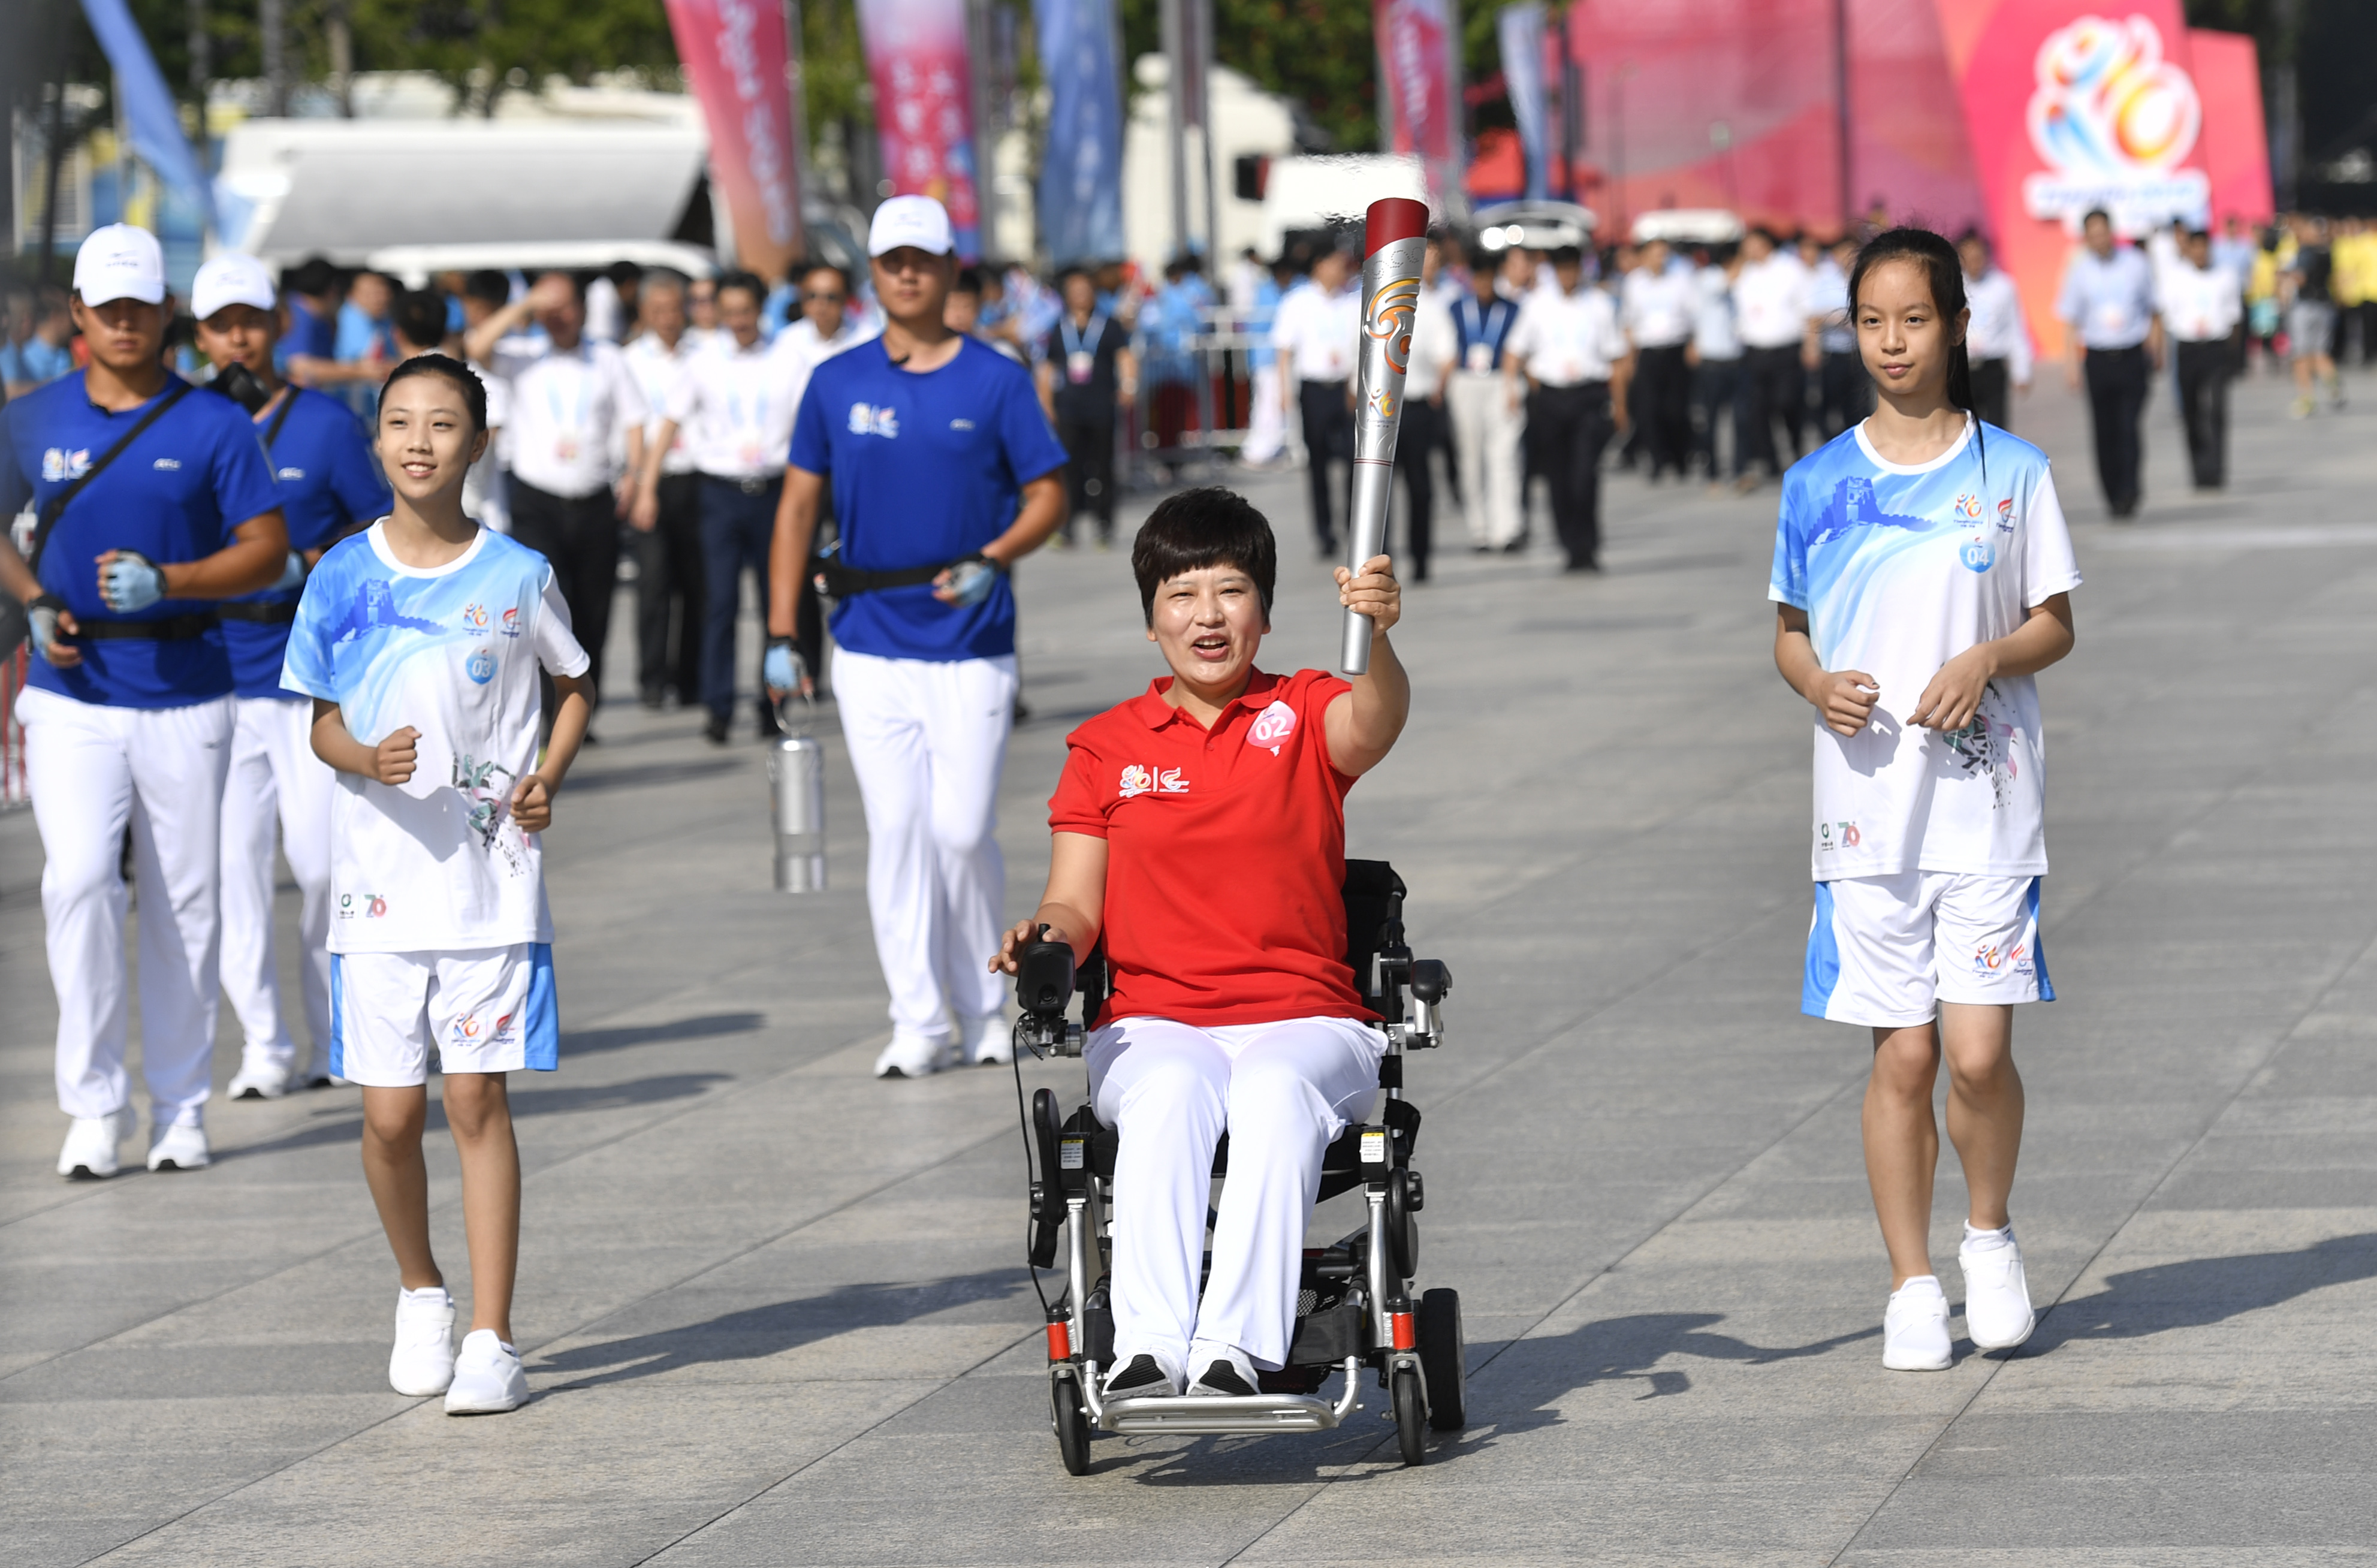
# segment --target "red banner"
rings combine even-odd
[[[2272,221],[2275,211],[2256,44],[2250,35],[2202,30],[2189,30],[2190,66],[2203,106],[2204,127],[2202,141],[2210,186],[2213,222],[2223,225],[2231,215],[2259,225]]]
[[[858,15],[876,97],[875,108],[885,166],[895,194],[922,194],[939,199],[949,210],[961,257],[972,261],[980,256],[980,206],[972,138],[971,90],[965,0],[859,0]]]
[[[799,180],[793,141],[783,13],[778,0],[665,0],[678,54],[705,114],[711,143],[709,155],[711,188],[727,207],[737,264],[773,279],[803,250]]]
[[[1375,29],[1392,126],[1392,151],[1420,157],[1427,170],[1432,204],[1440,210],[1447,196],[1459,190],[1458,173],[1462,150],[1457,91],[1457,42],[1445,0],[1376,0]]]

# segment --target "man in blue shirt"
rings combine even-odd
[[[220,814],[234,716],[233,666],[216,605],[282,579],[289,545],[275,483],[244,409],[168,375],[161,357],[171,314],[159,241],[145,230],[108,224],[85,239],[75,264],[73,314],[90,351],[90,366],[0,409],[0,517],[35,502],[42,516],[30,563],[0,538],[0,587],[29,604],[34,661],[18,710],[28,733],[28,778],[46,861],[42,888],[48,956],[59,1012],[55,1076],[62,1107],[74,1119],[57,1167],[69,1179],[113,1176],[131,1121],[126,1072],[125,892],[117,863],[128,826],[139,891],[144,1073],[152,1107],[149,1167],[190,1169],[209,1162],[202,1119],[216,1015]]]
[[[2072,253],[2059,293],[2057,314],[2068,329],[2068,379],[2076,391],[2084,380],[2092,412],[2097,472],[2110,514],[2116,521],[2132,518],[2140,503],[2142,449],[2140,425],[2152,377],[2162,363],[2163,332],[2153,266],[2139,247],[2116,245],[2109,216],[2102,209],[2090,211],[2083,221],[2083,245]]]
[[[197,343],[215,369],[212,388],[249,411],[274,472],[292,552],[280,583],[218,606],[232,666],[236,713],[221,812],[221,987],[244,1031],[243,1064],[228,1088],[231,1099],[278,1097],[293,1088],[330,1082],[329,933],[331,770],[311,751],[309,700],[280,686],[286,648],[306,572],[329,545],[388,510],[388,487],[362,425],[342,401],[284,383],[273,368],[279,323],[274,289],[261,261],[229,251],[201,266],[191,289]],[[301,980],[311,1044],[311,1064],[301,1063],[279,999],[272,932],[275,826],[300,894]]]
[[[985,962],[999,947],[1005,872],[995,835],[996,794],[1017,689],[1011,564],[1046,540],[1065,518],[1064,449],[1050,433],[1028,373],[996,351],[944,326],[944,307],[956,270],[948,213],[931,197],[901,196],[878,208],[868,239],[876,293],[889,318],[882,336],[817,365],[798,413],[771,550],[767,684],[776,695],[806,679],[792,657],[799,596],[825,486],[830,480],[842,545],[821,573],[835,598],[832,684],[869,826],[868,897],[878,952],[891,996],[892,1040],[876,1064],[878,1077],[916,1077],[938,1070],[951,1052],[976,1062],[1009,1059],[1002,985]]]

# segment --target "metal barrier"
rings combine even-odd
[[[1248,438],[1253,386],[1250,353],[1268,345],[1268,331],[1254,332],[1226,305],[1206,309],[1204,329],[1185,345],[1193,366],[1188,382],[1171,381],[1160,389],[1144,368],[1129,436],[1129,483],[1133,489],[1155,488],[1160,483],[1153,471],[1160,466],[1177,475],[1190,473],[1210,484],[1218,462],[1234,455]],[[1185,387],[1193,404],[1190,410],[1161,407],[1165,389]],[[1152,362],[1144,331],[1133,334],[1143,368]],[[1172,414],[1185,414],[1171,432]]]

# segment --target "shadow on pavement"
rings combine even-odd
[[[564,1032],[560,1038],[560,1054],[566,1058],[650,1044],[703,1039],[750,1033],[763,1029],[767,1016],[758,1012],[732,1012],[691,1017],[663,1023]]]
[[[2041,1355],[2073,1340],[2136,1338],[2170,1329],[2206,1326],[2249,1311],[2281,1304],[2316,1288],[2377,1278],[2377,1233],[2331,1238],[2299,1251],[2200,1259],[2125,1271],[2107,1276],[2106,1288],[2091,1296],[2058,1303],[2042,1313],[2034,1336],[2013,1355],[2026,1358]]]
[[[1023,1288],[1018,1271],[1004,1268],[923,1282],[851,1284],[814,1296],[730,1312],[702,1323],[544,1354],[531,1370],[541,1372],[590,1373],[559,1385],[557,1389],[578,1389],[662,1374],[701,1364],[759,1359],[856,1329],[902,1324],[958,1306],[1005,1299]]]
[[[703,1093],[715,1084],[731,1081],[734,1075],[716,1071],[658,1075],[611,1085],[545,1089],[515,1089],[510,1095],[512,1115],[518,1118],[619,1108],[687,1097]],[[217,1161],[359,1142],[364,1120],[358,1112],[322,1121],[261,1143],[214,1151]],[[442,1133],[448,1126],[439,1100],[433,1098],[428,1107],[425,1134]]]
[[[737,770],[744,766],[740,759],[716,758],[708,760],[630,765],[602,770],[570,772],[567,787],[573,796],[592,792],[687,783]]]

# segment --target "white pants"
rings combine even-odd
[[[878,958],[890,995],[895,1046],[948,1042],[952,1012],[962,1024],[1003,1012],[1005,985],[986,965],[1000,945],[1005,866],[995,835],[995,808],[1019,679],[1013,655],[948,662],[885,658],[837,648],[830,678],[869,828],[867,898]]]
[[[505,1073],[521,1070],[554,1071],[557,1068],[557,1011],[550,944],[520,943],[490,949],[345,953],[335,958],[333,1071],[351,1082],[371,1087],[411,1087],[425,1083],[428,1054],[435,1049],[446,1073]]]
[[[311,703],[304,699],[239,698],[221,807],[221,989],[244,1029],[244,1066],[286,1070],[296,1062],[296,1046],[280,1009],[272,933],[276,831],[300,892],[301,976],[313,1067],[327,1074],[329,1035],[328,892],[330,878],[329,816],[334,773],[310,748]]]
[[[2056,999],[2038,928],[2042,878],[1917,870],[1817,883],[1803,984],[1803,1012],[1834,1021],[1887,1028],[1909,1027],[1934,1020],[1940,1002],[1987,1005]]]
[[[219,820],[235,712],[230,696],[173,709],[144,710],[96,705],[33,688],[20,693],[18,712],[26,730],[27,776],[46,861],[42,884],[48,961],[60,1014],[54,1071],[61,1107],[71,1117],[106,1117],[127,1105],[128,982],[125,933],[129,901],[119,869],[122,839],[129,825],[139,904],[139,971],[144,1074],[157,1125],[196,1124],[210,1089],[210,1059],[218,1006]]]
[[[1268,462],[1280,455],[1287,444],[1286,413],[1283,403],[1277,360],[1271,365],[1254,370],[1249,389],[1250,402],[1248,432],[1239,455],[1244,461],[1258,464]]]
[[[1463,492],[1464,515],[1473,545],[1499,548],[1519,537],[1523,525],[1523,471],[1519,449],[1525,424],[1523,413],[1509,407],[1509,392],[1499,373],[1456,370],[1448,376],[1446,392]]]
[[[1325,1017],[1201,1029],[1165,1019],[1129,1018],[1092,1033],[1085,1052],[1095,1115],[1120,1133],[1114,1181],[1112,1291],[1117,1367],[1146,1352],[1195,1378],[1205,1369],[1189,1364],[1190,1345],[1236,1347],[1264,1371],[1283,1367],[1292,1341],[1306,1233],[1318,1194],[1324,1151],[1350,1122],[1366,1115],[1376,1090],[1384,1037],[1358,1021]],[[1230,1166],[1213,1227],[1212,1273],[1200,1303],[1199,1287],[1213,1152],[1224,1128],[1231,1135]]]

